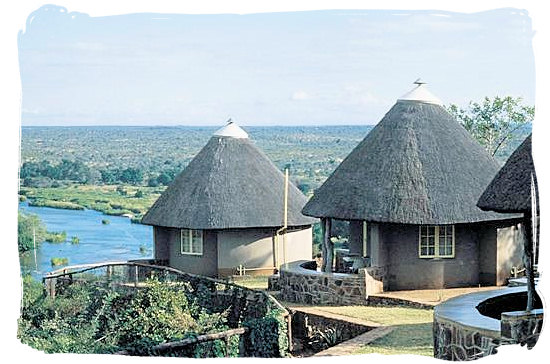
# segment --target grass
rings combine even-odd
[[[367,354],[372,353],[392,355],[405,354],[412,354],[433,357],[433,334],[432,330],[433,314],[433,309],[427,309],[411,308],[399,306],[310,306],[316,310],[371,322],[384,326],[391,326],[395,329],[388,334],[370,343],[365,345],[356,351],[349,354]],[[295,304],[288,304],[292,306]]]
[[[433,321],[433,310],[427,309],[410,308],[398,306],[315,306],[317,310],[360,319],[377,323],[384,326],[403,325],[430,323]]]
[[[62,201],[47,199],[38,198],[29,202],[29,206],[43,207],[47,207],[64,209],[75,210],[84,210],[84,207],[80,205],[73,202]]]
[[[163,187],[152,187],[134,186],[126,185],[122,187],[114,185],[99,186],[93,185],[75,185],[53,188],[38,188],[24,187],[20,189],[20,194],[32,200],[31,204],[38,206],[45,206],[58,208],[93,209],[109,215],[122,215],[127,214],[138,217],[144,214],[160,195],[164,189]],[[125,194],[119,193],[121,189],[125,191]],[[141,191],[137,195],[142,197],[135,197],[137,191]]]
[[[433,357],[433,339],[432,322],[428,323],[403,325],[397,325],[392,332],[364,346],[352,354],[366,354],[373,353],[390,355],[403,354],[412,354]]]
[[[394,330],[387,335],[376,340],[364,346],[353,354],[364,354],[373,353],[393,355],[398,354],[413,354],[433,357],[433,334],[432,330],[433,314],[433,309],[426,309],[410,308],[398,306],[332,306],[330,307],[318,306],[318,310],[355,318],[377,323],[384,326],[393,326]]]
[[[244,276],[240,277],[234,277],[234,282],[235,284],[243,286],[247,288],[254,289],[267,290],[268,286],[268,276]]]

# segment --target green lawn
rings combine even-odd
[[[234,277],[234,279],[233,283],[252,289],[268,290],[267,289],[268,285],[267,280],[268,282],[268,276],[243,276],[241,277]]]
[[[429,309],[407,308],[408,307],[346,306],[330,307],[318,306],[317,309],[323,311],[361,319],[377,323],[384,326],[393,326],[394,330],[387,335],[376,340],[364,346],[353,354],[366,354],[370,353],[387,354],[412,354],[429,356],[433,356],[433,336],[432,332],[433,310]]]
[[[413,354],[433,357],[433,339],[432,335],[433,309],[427,309],[411,308],[399,306],[308,306],[309,307],[321,311],[363,320],[385,326],[393,326],[394,330],[385,336],[378,339],[364,346],[360,349],[350,354],[367,354],[371,353],[384,354]],[[298,305],[290,303],[283,302],[283,305],[292,307]]]
[[[322,311],[365,320],[377,323],[384,326],[403,325],[431,323],[433,320],[433,310],[427,309],[410,308],[397,306],[315,306],[315,309]]]

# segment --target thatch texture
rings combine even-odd
[[[398,101],[378,124],[346,158],[318,190],[304,208],[303,213],[310,216],[383,222],[418,224],[452,224],[504,219],[511,216],[480,210],[476,205],[478,198],[496,173],[499,167],[497,163],[441,105],[416,101]]]
[[[536,178],[532,156],[531,140],[533,136],[529,135],[518,148],[517,148],[497,174],[481,196],[477,204],[481,209],[502,212],[525,212],[531,210],[531,175],[533,175],[536,188]]]
[[[283,220],[284,176],[268,158],[247,138],[240,138],[213,136],[206,145],[177,177],[159,198],[142,219],[144,224],[168,227],[199,229],[221,229],[263,227],[282,227]],[[302,215],[301,210],[307,199],[291,182],[289,185],[288,226],[312,225],[316,220]]]

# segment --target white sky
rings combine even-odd
[[[186,15],[179,14],[147,13],[110,16],[93,16],[49,4],[30,14],[19,44],[22,90],[22,125],[220,125],[230,116],[244,125],[376,124],[400,96],[410,90],[415,79],[422,76],[430,88],[443,102],[463,105],[486,96],[505,95],[519,96],[534,105],[535,81],[531,20],[525,10],[503,9],[471,14],[444,11],[350,10],[333,10],[236,15],[232,14]]]

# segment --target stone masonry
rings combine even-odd
[[[279,283],[281,290],[281,299],[286,301],[309,304],[359,305],[367,304],[366,299],[367,299],[365,282],[365,271],[361,269],[359,274],[330,273],[319,272],[310,268],[316,262],[302,261],[296,261],[281,267]]]

